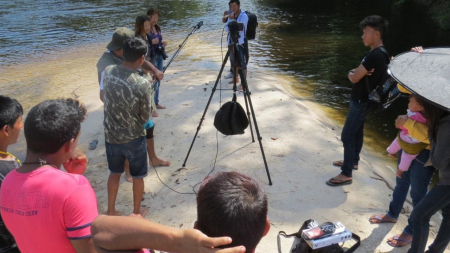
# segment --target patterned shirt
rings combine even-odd
[[[133,70],[127,69],[122,66],[117,66],[113,65],[106,68],[104,74],[104,116],[105,138],[108,143],[115,144],[123,144],[145,135],[145,131],[143,126],[150,118],[153,106],[153,91],[151,83],[148,79],[142,77]]]

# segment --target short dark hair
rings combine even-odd
[[[16,99],[5,96],[0,95],[0,129],[7,125],[11,127],[13,127],[18,118],[22,115],[23,115],[23,109],[21,105]]]
[[[240,0],[231,0],[229,1],[229,5],[230,7],[231,3],[235,3],[240,6]]]
[[[232,238],[232,243],[225,247],[232,247],[242,245],[246,247],[246,252],[253,252],[263,236],[265,231],[268,208],[268,203],[266,194],[259,184],[253,179],[247,176],[237,172],[220,172],[213,176],[205,178],[201,185],[197,195],[197,219],[198,229],[209,237],[215,237],[228,236]]]
[[[55,154],[66,143],[77,136],[81,128],[81,122],[84,121],[87,111],[83,104],[77,100],[69,98],[65,99],[57,99],[44,101],[32,108],[28,114],[24,126],[24,131],[28,150],[40,154]]]
[[[130,38],[124,41],[123,52],[123,56],[125,61],[130,62],[135,62],[142,57],[142,56],[147,54],[147,50],[148,46],[147,46],[146,42],[139,38]]]
[[[380,32],[381,38],[383,38],[383,36],[387,30],[389,24],[387,20],[380,16],[376,15],[372,15],[367,17],[363,20],[360,22],[360,28],[363,29],[368,26],[379,32]]]

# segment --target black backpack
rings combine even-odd
[[[383,76],[380,84],[378,84],[374,90],[370,91],[370,86],[369,81],[367,76],[365,77],[366,81],[366,84],[369,96],[368,99],[368,106],[370,110],[375,112],[384,110],[392,104],[401,94],[397,87],[397,82],[390,74],[389,69]],[[379,47],[381,51],[386,54],[386,56],[390,61],[390,58],[386,50],[382,47]]]
[[[256,29],[258,26],[257,16],[255,14],[248,11],[246,11],[246,13],[248,17],[248,21],[246,34],[246,38],[249,40],[254,40],[256,36]]]

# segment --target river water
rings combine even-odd
[[[95,67],[92,63],[109,40],[114,29],[121,26],[133,28],[135,17],[146,12],[150,6],[157,6],[161,11],[160,24],[167,39],[181,42],[193,26],[202,20],[201,37],[187,43],[199,43],[190,47],[189,55],[197,54],[192,61],[201,61],[208,58],[208,53],[201,49],[203,43],[215,44],[220,51],[220,36],[223,26],[220,21],[223,11],[227,9],[227,0],[164,0],[160,1],[72,0],[20,0],[12,1],[0,0],[0,93],[15,97],[28,109],[44,99],[57,97],[74,89],[65,88],[68,74],[75,80],[83,76],[87,69]],[[448,46],[450,31],[445,31],[436,26],[422,7],[408,0],[401,6],[390,0],[371,1],[351,0],[286,0],[282,1],[268,0],[242,0],[241,8],[257,14],[259,22],[257,39],[250,42],[251,62],[261,67],[267,68],[294,79],[293,88],[304,98],[320,104],[327,114],[339,124],[343,124],[347,112],[351,84],[346,77],[348,70],[356,67],[368,49],[363,46],[358,24],[366,15],[377,14],[389,18],[390,28],[384,43],[392,56],[418,45],[431,46]],[[392,124],[396,116],[405,112],[408,99],[402,98],[386,111],[368,116],[366,127],[369,144],[381,152],[395,136],[396,131]],[[167,50],[169,54],[176,49],[176,45],[170,45]]]

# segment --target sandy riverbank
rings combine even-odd
[[[397,224],[372,225],[367,221],[371,214],[384,213],[388,208],[392,192],[383,181],[377,180],[373,169],[383,171],[392,186],[394,175],[385,169],[386,164],[380,156],[365,148],[361,168],[354,173],[354,183],[348,186],[333,188],[325,185],[325,181],[338,173],[339,169],[330,165],[331,161],[342,158],[343,149],[339,138],[340,130],[311,103],[296,97],[289,88],[292,80],[268,70],[250,64],[248,81],[252,94],[252,99],[273,183],[269,186],[258,143],[252,143],[249,128],[243,136],[225,136],[218,134],[218,154],[214,172],[223,171],[239,171],[258,179],[265,189],[269,199],[269,216],[272,226],[270,232],[261,242],[256,252],[277,252],[277,235],[280,230],[292,233],[297,231],[305,219],[314,218],[320,223],[327,221],[340,221],[353,232],[361,236],[362,243],[357,252],[406,252],[408,248],[394,249],[385,243],[386,239],[401,231],[406,224],[407,215],[402,214]],[[202,180],[212,169],[216,154],[216,132],[213,126],[213,118],[219,107],[219,92],[216,92],[185,169],[181,168],[218,73],[220,62],[220,52],[212,53],[214,48],[206,48],[204,61],[192,63],[188,54],[178,58],[168,70],[161,86],[161,101],[168,109],[158,111],[160,116],[156,119],[155,140],[157,153],[161,158],[172,161],[172,166],[157,168],[159,176],[166,184],[180,192],[193,193],[192,187]],[[58,97],[61,93],[75,95],[86,104],[90,114],[82,127],[80,146],[86,153],[89,159],[89,166],[86,175],[96,191],[100,213],[105,213],[107,201],[106,183],[108,175],[103,132],[103,108],[98,96],[98,86],[95,65],[104,48],[99,46],[94,53],[74,52],[66,57],[72,60],[71,68],[78,70],[58,73],[49,81],[67,83],[61,90],[50,89],[45,97]],[[146,180],[144,205],[150,208],[147,219],[174,227],[191,228],[196,218],[195,195],[180,195],[165,187],[156,176],[152,167]],[[117,208],[127,214],[132,212],[132,185],[122,180],[117,201]],[[282,253],[289,252],[294,240],[280,237]],[[100,140],[97,149],[89,152],[88,145],[94,139]],[[230,91],[222,91],[222,102],[230,101],[232,95]],[[20,151],[24,136],[11,151]],[[238,102],[244,105],[243,96],[239,95]],[[224,81],[222,85],[226,88],[231,87]],[[59,64],[56,58],[54,64]]]

